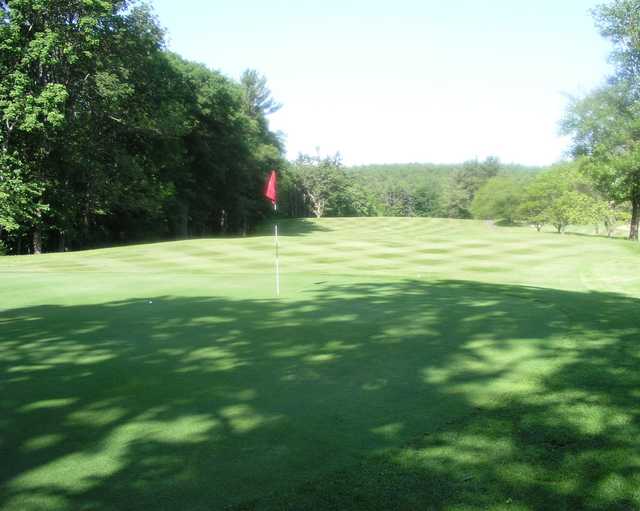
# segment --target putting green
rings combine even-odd
[[[417,507],[440,509],[632,509],[640,506],[640,378],[636,369],[640,358],[640,282],[637,271],[640,253],[633,243],[582,236],[542,234],[522,228],[494,228],[482,222],[416,219],[330,219],[282,224],[282,297],[274,298],[270,236],[161,243],[74,253],[0,259],[3,300],[0,315],[0,459],[0,510],[74,509],[413,509]]]

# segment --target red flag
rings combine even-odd
[[[276,171],[272,170],[270,173],[264,189],[264,196],[268,199],[275,205],[277,200]]]

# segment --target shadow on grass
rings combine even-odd
[[[606,234],[606,231],[597,233],[595,232],[581,232],[569,230],[567,231],[559,232],[555,229],[551,230],[547,230],[538,231],[541,233],[559,235],[564,236],[571,236],[591,238],[622,240],[628,240],[628,232],[626,233],[617,231],[611,235]],[[498,221],[493,225],[500,227],[529,227],[533,230],[535,227],[525,223],[510,223],[503,221]]]
[[[494,225],[498,227],[515,227],[525,225],[517,222],[503,219],[494,222],[493,226]]]
[[[289,237],[300,236],[320,232],[330,232],[331,229],[310,219],[304,218],[293,219],[289,218],[278,218],[277,220],[279,231],[279,236]],[[252,236],[273,236],[273,230],[276,219],[272,219],[260,225]]]
[[[161,297],[83,306],[44,306],[4,311],[0,317],[0,510],[68,509],[485,509],[502,505],[515,509],[636,509],[640,504],[640,395],[639,300],[625,296],[453,281],[323,286],[297,302],[211,298]]]
[[[628,233],[624,234],[620,233],[616,233],[610,236],[605,233],[589,233],[573,232],[572,231],[560,233],[563,235],[580,237],[597,238],[615,240],[624,240],[629,241],[633,243],[637,243],[637,241],[629,240]],[[557,232],[554,234],[558,234]]]

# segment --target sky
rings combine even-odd
[[[330,0],[152,0],[161,25],[167,29],[170,49],[190,60],[201,62],[237,81],[244,69],[253,68],[265,75],[274,98],[284,106],[269,118],[271,129],[284,132],[288,157],[294,159],[299,152],[330,154],[340,151],[346,165],[417,162],[452,163],[494,155],[504,162],[546,166],[565,157],[569,141],[558,134],[558,125],[571,95],[580,95],[601,84],[612,71],[606,59],[611,47],[596,31],[590,11],[599,0]]]

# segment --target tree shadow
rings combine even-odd
[[[636,509],[640,504],[637,488],[640,481],[640,373],[640,300],[612,293],[585,293],[460,281],[406,282],[316,286],[298,301],[238,300],[216,297],[160,297],[78,306],[47,305],[6,311],[0,317],[0,460],[0,510],[66,509],[483,509],[504,504],[519,509]]]
[[[320,232],[329,232],[333,230],[311,219],[304,218],[292,219],[291,218],[277,219],[272,219],[260,225],[251,236],[273,236],[274,232],[274,226],[277,220],[278,228],[278,232],[279,236],[288,237],[304,236],[310,234]]]
[[[552,234],[566,236],[571,236],[591,238],[609,239],[618,240],[628,240],[628,234],[617,232],[610,236],[603,232],[598,233],[594,232],[591,233],[587,232],[579,232],[570,230],[566,230],[560,233],[555,229],[552,230],[544,229],[539,233],[544,234]],[[496,221],[493,225],[500,227],[530,227],[532,231],[536,228],[528,223],[516,222],[509,223],[505,221]]]
[[[597,234],[595,233],[584,233],[578,232],[566,231],[562,233],[562,235],[582,237],[595,238],[607,239],[614,240],[622,240],[633,241],[628,239],[628,234],[626,235],[620,233],[614,234],[610,236],[606,234],[602,233]]]
[[[510,220],[502,219],[496,221],[492,224],[498,227],[513,227],[522,226],[523,224]]]

